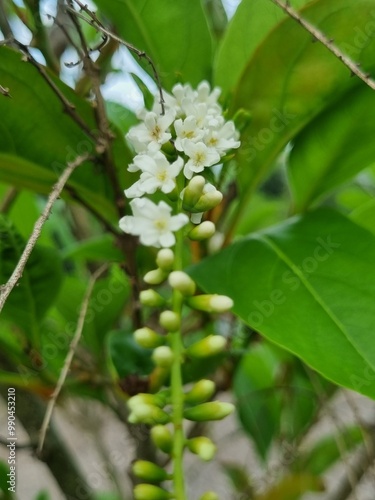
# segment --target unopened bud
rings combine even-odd
[[[149,484],[139,484],[135,486],[134,491],[134,500],[167,500],[172,498],[172,495],[167,491],[157,486]]]
[[[134,338],[137,343],[142,347],[148,349],[153,349],[164,344],[165,338],[157,333],[151,329],[147,327],[142,328],[138,329],[134,332]]]
[[[215,401],[209,402],[184,410],[184,417],[189,420],[196,421],[201,421],[220,420],[224,418],[234,411],[235,408],[233,404],[224,402]]]
[[[192,178],[186,187],[183,192],[183,206],[184,210],[191,211],[194,207],[202,195],[205,184],[205,180],[203,176],[197,175]]]
[[[185,394],[185,402],[192,404],[200,404],[209,400],[213,395],[215,391],[215,384],[212,380],[202,379],[194,384],[191,390]]]
[[[149,404],[139,404],[133,409],[128,418],[130,423],[143,423],[151,425],[158,424],[164,424],[170,421],[169,415],[160,408],[156,406]]]
[[[194,207],[194,212],[204,212],[210,210],[214,208],[221,203],[223,198],[223,194],[219,191],[217,189],[213,189],[202,195]]]
[[[170,476],[164,469],[157,465],[152,462],[143,460],[137,460],[132,466],[132,471],[135,476],[146,481],[153,482],[161,482],[170,478]]]
[[[214,223],[210,221],[204,221],[197,226],[195,227],[189,232],[188,237],[193,240],[198,241],[204,240],[209,238],[213,236],[215,232],[216,228]]]
[[[191,345],[187,350],[187,354],[192,357],[202,358],[215,355],[221,352],[225,349],[226,344],[226,340],[223,336],[217,335],[210,335]]]
[[[163,328],[164,328],[169,332],[174,332],[179,330],[181,322],[180,317],[180,315],[172,311],[168,310],[161,312],[159,320],[160,324]]]
[[[158,269],[152,270],[146,273],[145,277],[144,275],[144,280],[147,284],[152,285],[158,285],[162,283],[166,278],[167,277],[167,273],[163,270],[159,268]]]
[[[172,435],[170,431],[166,426],[162,425],[155,425],[151,430],[151,436],[152,440],[156,447],[157,447],[161,450],[166,453],[170,453],[172,451],[173,441]]]
[[[141,405],[148,405],[157,406],[163,408],[167,401],[167,392],[160,392],[156,394],[140,393],[128,399],[127,404],[128,408],[132,411],[137,412],[137,408]]]
[[[148,290],[141,291],[140,294],[140,301],[143,305],[153,307],[159,307],[165,304],[165,299],[159,294],[154,290],[150,289],[146,289]]]
[[[171,287],[176,290],[180,291],[184,296],[189,296],[194,294],[196,287],[195,282],[191,279],[189,275],[182,271],[173,271],[169,276],[168,280]]]
[[[175,256],[174,258],[174,253],[171,249],[167,248],[164,248],[160,250],[159,251],[156,258],[156,263],[158,267],[164,271],[168,271],[172,270],[174,264]]]
[[[206,312],[215,313],[220,313],[225,312],[229,310],[233,307],[233,303],[232,299],[227,296],[223,295],[211,294],[213,295],[199,295],[192,297],[188,298],[188,304],[191,308],[199,310]]]
[[[207,437],[202,436],[194,438],[187,440],[187,446],[191,452],[197,454],[202,460],[206,461],[210,461],[214,456],[216,452],[216,447],[212,441]]]
[[[169,368],[173,362],[174,356],[173,352],[169,346],[160,346],[155,349],[152,354],[152,358],[156,365],[161,367],[164,368]]]
[[[219,500],[219,496],[214,492],[213,491],[210,491],[206,492],[201,496],[199,500]]]

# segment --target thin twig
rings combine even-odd
[[[88,18],[75,10],[74,8],[68,6],[67,9],[76,16],[82,19],[87,23],[108,37],[111,38],[127,48],[139,57],[145,59],[148,63],[151,66],[155,81],[157,85],[159,94],[159,101],[161,108],[161,114],[165,114],[165,102],[159,74],[153,61],[147,53],[137,48],[133,45],[125,41],[104,27],[97,17],[95,13],[90,10],[87,5],[82,4],[79,0],[73,0],[80,8],[84,12],[90,17]]]
[[[77,347],[81,337],[89,304],[89,301],[95,284],[100,275],[107,269],[108,265],[106,264],[98,269],[91,277],[82,303],[75,332],[66,357],[55,388],[48,403],[40,432],[38,445],[36,453],[39,457],[42,451],[46,435],[57,399],[62,389],[70,369],[71,364]]]
[[[73,162],[70,162],[62,173],[50,194],[48,198],[47,203],[41,215],[36,222],[31,235],[19,260],[11,276],[6,284],[0,286],[0,313],[9,295],[18,282],[21,278],[27,262],[40,235],[43,227],[51,212],[54,204],[62,192],[67,181],[76,168],[86,161],[90,156],[88,153],[77,157]]]
[[[352,75],[355,75],[359,78],[372,89],[375,90],[375,80],[370,77],[372,76],[360,69],[360,65],[352,60],[351,58],[346,55],[335,45],[334,41],[330,39],[314,26],[304,19],[290,6],[289,2],[284,2],[280,0],[270,0],[281,8],[284,12],[295,20],[317,40],[320,42],[330,51],[351,71]]]
[[[17,197],[19,193],[18,189],[14,187],[10,187],[5,194],[4,198],[3,199],[0,204],[0,213],[8,213]]]

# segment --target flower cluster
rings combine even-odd
[[[228,151],[239,146],[239,135],[232,121],[225,121],[218,100],[221,91],[216,88],[211,91],[208,82],[202,82],[195,91],[189,84],[174,86],[171,94],[165,93],[165,111],[162,115],[160,103],[155,102],[152,111],[143,110],[139,115],[143,122],[131,128],[127,136],[136,153],[133,163],[128,167],[129,172],[139,173],[139,179],[125,191],[126,197],[134,199],[130,204],[134,216],[125,216],[120,221],[120,226],[124,232],[138,236],[142,244],[157,247],[172,247],[175,242],[174,233],[186,225],[189,220],[187,215],[183,213],[172,215],[172,209],[164,200],[156,205],[153,201],[144,199],[144,195],[151,195],[158,191],[170,196],[181,196],[184,201],[184,209],[193,214],[190,219],[194,223],[200,223],[203,212],[212,208],[221,201],[222,196],[211,183],[206,183],[204,177],[200,176],[199,187],[200,196],[196,197],[194,204],[184,199],[186,180],[191,182],[197,174],[204,174],[204,170],[219,164]],[[186,179],[179,183],[178,178]]]

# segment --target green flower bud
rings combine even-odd
[[[180,317],[178,314],[172,311],[168,310],[161,312],[159,320],[160,324],[163,328],[164,328],[169,332],[174,332],[179,330],[181,322]]]
[[[173,271],[169,276],[168,280],[170,285],[173,289],[177,290],[185,296],[189,296],[194,294],[196,287],[195,282],[191,279],[189,275],[182,271]]]
[[[137,460],[132,466],[132,471],[135,476],[146,481],[153,482],[161,482],[170,478],[170,476],[164,469],[157,465],[152,462],[143,460]]]
[[[207,239],[213,236],[215,232],[216,228],[214,223],[210,221],[204,221],[192,229],[188,234],[188,236],[191,240],[200,241]]]
[[[197,203],[195,205],[193,211],[196,212],[204,212],[210,210],[214,208],[220,204],[223,198],[223,194],[218,190],[214,189],[209,191],[201,196]]]
[[[217,448],[214,444],[209,438],[204,436],[194,438],[187,440],[187,446],[191,452],[197,454],[202,460],[206,461],[210,461],[214,457]]]
[[[175,259],[174,254],[172,250],[168,248],[164,248],[160,250],[159,251],[156,258],[156,263],[158,267],[164,271],[169,271],[173,269],[174,261]]]
[[[158,285],[162,283],[166,278],[167,277],[167,273],[163,270],[159,268],[150,271],[144,276],[144,280],[147,284],[152,285]]]
[[[172,450],[173,444],[173,440],[172,435],[170,431],[166,426],[162,425],[155,425],[151,430],[151,437],[154,444],[158,448],[164,452],[169,454]]]
[[[156,347],[163,345],[165,341],[165,337],[158,334],[151,329],[147,327],[142,328],[138,329],[134,332],[134,338],[137,343],[142,347],[148,349],[153,349]]]
[[[159,366],[163,368],[169,368],[173,362],[174,356],[173,352],[169,346],[160,346],[162,347],[158,347],[153,351],[152,358],[156,365]]]
[[[213,395],[215,391],[215,384],[212,380],[203,379],[194,384],[194,385],[190,391],[185,394],[185,402],[192,404],[200,404],[210,399]]]
[[[134,500],[167,500],[172,498],[172,495],[167,491],[157,486],[148,484],[139,484],[135,486],[134,491]]]
[[[196,421],[201,421],[220,420],[224,418],[234,411],[235,408],[233,404],[224,402],[215,401],[209,402],[184,410],[184,417],[189,420]]]
[[[140,404],[133,408],[128,418],[130,423],[143,423],[151,425],[158,424],[164,424],[170,422],[170,416],[164,411],[160,408],[156,406],[149,404]]]
[[[211,356],[215,355],[221,352],[225,349],[226,343],[226,339],[219,335],[210,335],[195,343],[188,347],[187,352],[188,356],[199,358]]]
[[[205,184],[205,180],[203,176],[197,175],[192,178],[186,187],[183,192],[183,206],[184,210],[191,211],[194,207],[202,195]]]
[[[143,305],[153,307],[159,307],[165,304],[165,299],[159,294],[154,290],[150,289],[146,289],[148,290],[141,291],[140,294],[140,301]]]
[[[219,496],[214,492],[213,491],[210,491],[206,492],[201,496],[199,500],[219,500]]]
[[[220,313],[225,312],[229,310],[233,307],[233,303],[232,299],[224,295],[211,294],[213,295],[199,295],[191,297],[187,300],[188,304],[191,308],[207,312],[214,313]]]
[[[160,392],[156,394],[140,393],[128,399],[127,404],[128,408],[132,411],[136,412],[138,406],[143,405],[149,405],[156,406],[162,408],[166,405],[168,394],[167,396],[167,392],[163,391],[165,392]]]

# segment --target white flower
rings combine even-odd
[[[204,135],[204,131],[197,126],[197,122],[195,116],[188,116],[185,120],[179,119],[175,121],[174,125],[176,133],[175,147],[179,151],[184,151],[183,139],[188,139],[193,142],[197,142],[203,139]]]
[[[170,193],[176,187],[176,179],[183,167],[183,160],[180,156],[174,163],[170,164],[164,155],[159,151],[150,156],[151,155],[139,155],[135,157],[133,166],[142,172],[139,180],[132,185],[129,189],[125,190],[125,195],[129,198],[141,197],[144,194],[153,194],[158,189],[165,193]]]
[[[213,148],[222,156],[230,149],[238,148],[240,145],[240,141],[238,141],[239,135],[232,121],[227,121],[221,128],[217,130],[213,129],[208,131],[204,139],[204,142],[208,147]]]
[[[187,224],[189,219],[185,214],[171,215],[171,207],[162,201],[157,205],[146,198],[136,198],[129,203],[133,212],[133,216],[126,216],[121,219],[119,223],[121,229],[125,232],[140,237],[140,241],[143,245],[159,247],[172,247],[175,243],[175,237],[173,232],[177,231]]]
[[[211,148],[208,148],[203,142],[193,143],[185,138],[184,147],[184,151],[190,158],[186,164],[184,168],[184,174],[187,179],[191,179],[194,173],[198,173],[203,171],[205,167],[211,166],[218,163],[220,161],[220,157],[219,153]]]
[[[169,128],[175,117],[175,113],[173,110],[169,110],[163,115],[159,115],[153,112],[145,113],[144,122],[136,126],[131,128],[127,135],[128,140],[130,141],[137,152],[142,152],[146,150],[151,150],[155,151],[161,148],[162,145],[170,140],[171,134],[167,131]]]
[[[199,102],[203,102],[209,105],[217,105],[217,102],[219,97],[221,93],[221,89],[217,87],[216,87],[211,91],[210,85],[207,81],[203,81],[198,85],[197,90],[197,101]],[[221,109],[219,105],[220,110],[221,112]]]

